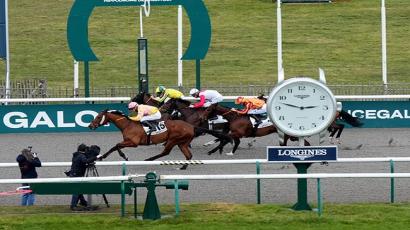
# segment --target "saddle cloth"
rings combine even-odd
[[[264,117],[266,118],[262,118],[262,123],[258,126],[258,130],[260,128],[264,128],[270,126],[274,125],[273,124],[270,120],[269,117]],[[253,127],[255,127],[255,123],[256,123],[255,119],[252,117],[250,117],[250,121],[251,121]]]
[[[215,117],[208,119],[208,122],[213,124],[217,124],[229,122],[220,115],[217,115],[217,117]]]
[[[167,131],[167,129],[165,125],[165,121],[157,120],[155,120],[151,121],[147,121],[156,127],[152,130],[151,135],[155,135],[160,134]],[[145,122],[143,122],[141,123],[143,127],[146,134],[148,135],[149,133],[150,127],[145,124]]]

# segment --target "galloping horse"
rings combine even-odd
[[[210,106],[210,108],[204,109],[189,108],[190,102],[182,99],[171,99],[160,107],[160,111],[171,114],[174,111],[178,111],[181,115],[180,119],[181,119],[197,127],[208,128],[212,130],[220,130],[226,134],[229,132],[229,126],[228,122],[221,123],[217,124],[212,124],[212,128],[209,123],[210,113],[214,110],[212,109],[216,104]],[[217,139],[214,140],[213,143],[220,141],[219,137],[214,135]],[[222,154],[223,146],[219,146],[220,153]]]
[[[340,142],[340,137],[345,125],[339,122],[343,121],[349,124],[354,127],[360,127],[364,124],[357,118],[352,116],[348,113],[346,111],[342,110],[343,111],[337,112],[336,117],[332,124],[327,128],[330,133],[329,137],[330,143],[335,144],[339,144]],[[334,138],[334,136],[337,132],[336,138]]]
[[[278,131],[276,127],[273,124],[268,126],[259,128],[255,131],[249,116],[247,115],[243,115],[239,114],[231,109],[218,105],[213,107],[207,108],[211,110],[216,114],[221,115],[229,122],[230,133],[228,134],[233,138],[234,142],[234,146],[231,154],[234,154],[238,147],[240,143],[240,138],[247,137],[259,137],[274,133]],[[286,145],[288,140],[295,140],[295,138],[285,134],[284,143],[280,143],[281,146]],[[209,152],[210,154],[214,152],[222,147],[227,144],[222,139],[220,145]],[[310,143],[305,140],[305,145],[310,145]]]
[[[145,161],[151,161],[159,158],[168,155],[175,145],[177,145],[185,156],[186,160],[190,160],[192,158],[192,154],[188,146],[196,134],[207,133],[215,133],[212,131],[196,127],[194,127],[189,123],[179,120],[165,120],[164,123],[167,130],[159,134],[153,135],[151,137],[151,143],[147,143],[147,136],[142,125],[138,122],[132,121],[125,115],[122,112],[113,110],[104,110],[98,114],[90,124],[89,128],[94,130],[95,129],[110,122],[114,124],[123,133],[123,141],[117,144],[104,154],[102,158],[105,158],[114,151],[118,151],[119,155],[125,160],[129,160],[121,150],[122,148],[129,147],[136,147],[139,145],[143,145],[156,144],[165,142],[164,150],[159,154],[149,158]],[[224,137],[229,141],[231,139],[227,136],[219,135],[221,138]],[[180,169],[186,169],[187,165],[185,165]]]

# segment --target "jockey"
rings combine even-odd
[[[155,91],[156,95],[155,99],[154,97],[153,99],[161,103],[165,103],[170,99],[180,99],[184,96],[183,93],[177,90],[173,89],[168,89],[163,86],[158,86]]]
[[[223,101],[223,97],[220,93],[215,90],[209,90],[199,91],[198,89],[194,88],[190,90],[190,95],[196,98],[200,97],[200,101],[199,102],[189,106],[192,108],[206,108],[213,104],[216,104]]]
[[[244,109],[240,110],[232,109],[234,111],[240,114],[248,114],[252,116],[255,120],[256,121],[255,125],[256,129],[262,122],[261,119],[257,115],[266,113],[266,105],[265,101],[258,98],[245,98],[241,96],[235,100],[235,104],[240,104],[244,106]]]
[[[131,116],[129,116],[130,119],[134,121],[139,121],[144,124],[147,124],[150,129],[150,132],[155,129],[155,126],[149,122],[147,121],[157,120],[161,118],[161,114],[157,107],[142,104],[138,105],[138,103],[134,102],[129,102],[128,107],[131,112]]]

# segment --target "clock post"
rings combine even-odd
[[[270,119],[275,125],[279,132],[295,137],[299,138],[299,145],[286,147],[282,146],[267,146],[267,155],[268,161],[278,161],[286,163],[292,163],[296,168],[298,174],[306,174],[309,167],[315,162],[328,162],[337,160],[337,146],[305,146],[305,138],[322,133],[331,125],[336,115],[337,106],[335,97],[328,87],[324,83],[324,74],[321,73],[321,82],[305,77],[292,78],[281,82],[273,89],[269,96],[267,104],[267,109]],[[291,207],[295,210],[313,210],[308,203],[307,188],[307,179],[298,178],[297,181],[297,202]],[[284,143],[280,139],[279,143]],[[279,137],[284,136],[280,133]]]

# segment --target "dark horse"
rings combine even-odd
[[[205,109],[201,108],[189,108],[190,102],[182,99],[171,99],[159,108],[161,112],[170,113],[174,111],[178,111],[181,115],[180,119],[181,119],[197,127],[207,128],[208,129],[221,131],[223,133],[227,134],[229,131],[229,126],[228,122],[214,124],[213,122],[208,120],[210,118],[210,114],[213,110],[213,107],[218,105],[216,104],[212,105],[208,108]],[[220,140],[219,137],[214,135],[217,139],[212,142],[217,142]],[[220,152],[223,150],[221,145]],[[216,118],[214,116],[214,122]]]
[[[156,135],[151,135],[151,143],[147,143],[147,136],[140,122],[131,121],[126,115],[119,111],[104,110],[98,114],[90,124],[89,128],[94,130],[95,129],[110,122],[114,124],[123,133],[123,141],[117,144],[104,154],[102,158],[105,158],[114,151],[118,151],[119,155],[126,160],[128,160],[124,153],[120,149],[127,147],[136,147],[139,145],[143,145],[156,144],[165,142],[166,143],[163,151],[159,154],[147,159],[147,161],[151,161],[167,155],[169,154],[173,147],[177,145],[185,156],[186,160],[190,160],[192,158],[192,154],[188,146],[196,134],[201,133],[213,133],[213,131],[195,127],[188,123],[180,120],[165,120],[166,131]],[[185,165],[180,169],[186,169],[187,165]],[[224,136],[229,141],[230,137]],[[224,135],[220,135],[221,139]]]
[[[138,93],[135,97],[130,100],[133,102],[137,102],[139,104],[144,104],[153,106],[158,107],[159,107],[163,104],[154,99],[151,94],[147,93],[142,91],[143,92]]]
[[[229,123],[229,127],[230,131],[229,136],[233,137],[234,145],[233,149],[231,153],[232,155],[236,151],[240,143],[240,138],[247,137],[259,137],[267,135],[273,133],[278,132],[277,128],[273,124],[265,127],[259,128],[255,131],[250,118],[248,115],[243,115],[239,114],[231,109],[218,105],[213,107],[209,107],[208,109],[212,109],[215,114],[222,115]],[[289,139],[293,141],[297,139],[286,134],[285,134],[284,138],[284,142],[279,144],[282,146],[286,145]],[[227,144],[225,140],[221,140],[220,145],[209,152],[210,153],[214,152],[222,147]],[[305,145],[310,145],[310,143],[305,140]]]
[[[354,127],[359,127],[363,126],[363,123],[357,118],[352,116],[348,113],[346,111],[342,110],[343,111],[337,112],[336,117],[332,124],[328,127],[328,131],[330,132],[329,139],[330,143],[335,144],[339,144],[340,142],[340,138],[341,134],[344,129],[345,125],[340,122],[344,122],[343,121],[349,124]],[[336,134],[336,138],[334,138],[335,133]]]

